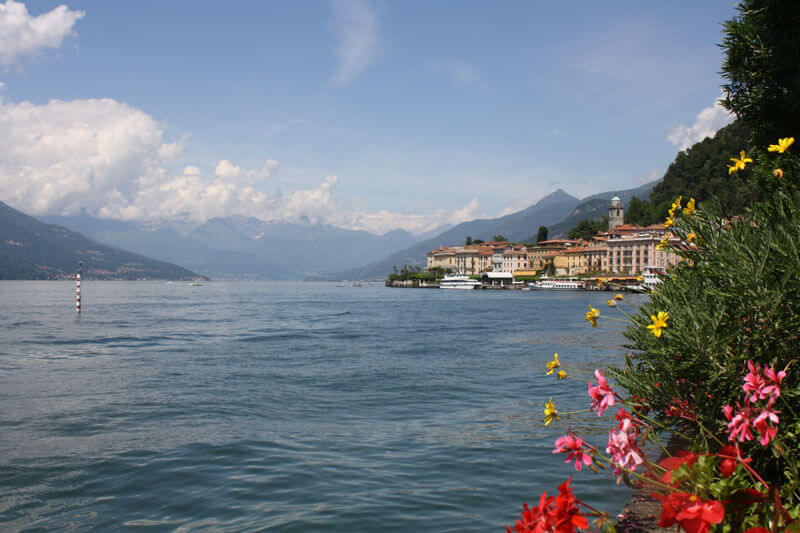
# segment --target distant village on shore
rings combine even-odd
[[[608,230],[598,233],[588,240],[570,239],[543,240],[532,245],[521,244],[500,240],[485,242],[480,241],[459,246],[443,246],[427,252],[427,273],[455,273],[494,280],[499,284],[531,280],[541,276],[596,277],[636,278],[647,270],[663,273],[670,266],[678,263],[681,259],[666,247],[660,247],[659,243],[666,239],[672,244],[679,243],[679,238],[669,235],[669,230],[659,224],[644,227],[624,223],[624,210],[621,200],[615,196],[609,205]],[[414,280],[404,279],[390,275],[390,284],[397,286],[410,286]]]

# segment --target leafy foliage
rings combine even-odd
[[[722,48],[726,51],[721,73],[728,82],[723,87],[727,94],[723,104],[737,115],[742,122],[753,131],[754,145],[763,146],[777,138],[796,135],[800,117],[800,77],[797,72],[800,60],[800,3],[792,0],[744,0],[738,5],[739,15],[725,23]]]
[[[548,237],[548,231],[547,226],[540,226],[537,235],[536,240],[537,244],[539,242],[546,241]]]
[[[590,240],[598,231],[606,231],[608,228],[608,218],[607,216],[598,221],[587,219],[581,221],[569,231],[568,238],[573,239]]]
[[[765,156],[754,170],[759,188],[770,195],[740,216],[729,220],[723,217],[719,204],[708,202],[691,217],[682,217],[674,232],[685,240],[690,232],[696,235],[695,245],[674,250],[685,259],[634,317],[635,324],[626,333],[634,350],[623,369],[616,371],[617,381],[634,395],[648,399],[650,408],[669,426],[680,429],[686,424],[669,409],[672,404],[684,402],[701,423],[713,433],[724,435],[727,423],[721,416],[724,405],[733,405],[741,400],[742,377],[748,360],[788,371],[778,405],[787,423],[780,428],[792,439],[796,438],[800,403],[800,228],[800,157],[785,155]],[[796,464],[800,463],[800,448],[793,446],[777,457],[768,449],[751,442],[743,446],[754,460],[753,466],[770,482],[782,488],[782,498],[796,504],[800,499],[800,484]],[[661,337],[650,335],[645,327],[659,310],[669,312],[670,322]],[[706,441],[701,431],[695,435],[697,449],[719,449],[720,444]],[[784,170],[784,176],[778,179],[771,172],[778,166]]]

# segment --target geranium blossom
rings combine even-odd
[[[547,495],[546,491],[542,493],[538,505],[531,510],[526,503],[523,504],[522,521],[517,520],[514,530],[518,533],[574,533],[575,529],[588,529],[588,522],[580,511],[579,502],[569,486],[571,477],[558,487],[559,494],[556,498]],[[507,533],[511,533],[511,528],[507,526]]]
[[[707,533],[710,529],[711,524],[720,524],[724,518],[725,514],[723,503],[715,500],[704,500],[695,494],[675,492],[668,495],[650,494],[662,504],[659,526],[664,527],[669,527],[677,523],[689,533]]]
[[[614,474],[620,476],[623,468],[633,471],[635,471],[637,466],[644,462],[644,454],[638,444],[636,439],[636,435],[630,418],[623,418],[620,423],[620,430],[609,432],[609,440],[606,448],[606,452],[611,455],[614,466]]]
[[[777,429],[776,425],[780,422],[778,416],[779,411],[774,411],[769,408],[767,408],[760,413],[753,422],[753,424],[761,435],[760,444],[765,447],[777,434]]]
[[[723,411],[725,417],[729,420],[728,429],[729,433],[728,440],[733,441],[738,438],[740,442],[748,441],[753,439],[752,433],[750,429],[753,423],[752,418],[752,409],[748,406],[742,408],[737,404],[739,411],[734,415],[733,407],[729,405],[724,406]]]
[[[573,459],[575,462],[575,469],[581,472],[583,465],[590,466],[593,461],[590,455],[586,454],[583,449],[583,440],[570,432],[555,441],[555,448],[552,453],[568,453],[565,463],[570,463]]]
[[[609,386],[603,372],[596,368],[595,373],[598,382],[598,386],[593,386],[591,382],[588,385],[588,392],[592,399],[591,410],[597,410],[598,416],[601,416],[603,412],[615,403],[615,393]]]

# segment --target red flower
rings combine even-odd
[[[677,523],[689,533],[707,533],[710,529],[710,525],[721,523],[724,518],[724,508],[721,502],[714,500],[708,500],[704,501],[696,495],[688,493],[680,493],[676,492],[668,495],[652,494],[650,495],[660,501],[662,505],[659,525],[665,528]]]
[[[667,471],[662,474],[661,481],[665,483],[672,484],[671,473],[674,469],[675,470],[685,463],[687,468],[692,466],[697,460],[697,454],[685,451],[679,451],[677,456],[669,457],[664,459],[657,464]]]
[[[554,533],[574,533],[575,528],[582,529],[588,528],[588,523],[586,519],[580,512],[578,502],[569,486],[572,476],[558,487],[559,493],[555,502],[556,507],[554,512],[551,516],[554,528]]]
[[[525,502],[521,521],[517,520],[514,530],[518,533],[574,533],[575,529],[588,529],[588,523],[586,519],[580,512],[579,503],[569,487],[572,476],[558,487],[559,495],[555,498],[547,496],[546,492],[542,493],[538,505],[531,510]],[[507,526],[507,533],[511,533],[511,528]]]
[[[734,471],[738,463],[736,459],[723,458],[720,464],[720,471],[723,478],[729,477]],[[729,444],[725,446],[720,450],[719,455],[726,456],[739,457],[738,448],[734,445]]]

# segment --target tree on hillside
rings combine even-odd
[[[465,241],[465,246],[468,246],[474,243],[471,236],[466,236]]]
[[[499,234],[494,236],[493,236],[492,240],[498,242],[506,242],[509,240],[501,234]]]
[[[600,231],[608,231],[608,217],[604,217],[600,220],[594,220],[586,219],[582,220],[574,227],[569,231],[568,238],[571,239],[589,240]]]
[[[660,221],[659,216],[654,212],[653,205],[646,201],[641,200],[633,195],[625,211],[624,221],[629,224],[633,224],[641,226],[647,226]]]
[[[737,121],[719,130],[713,139],[707,138],[684,151],[679,152],[665,174],[663,180],[655,186],[650,196],[650,202],[654,205],[652,213],[657,221],[663,220],[674,199],[681,195],[685,198],[694,197],[699,202],[711,200],[718,202],[724,213],[728,215],[740,213],[758,199],[750,181],[750,169],[731,174],[727,171],[731,156],[737,156],[742,149],[746,148],[751,130],[741,122]]]
[[[473,244],[483,244],[485,241],[481,239],[475,239],[473,242]]]
[[[737,7],[740,15],[724,23],[724,39],[721,47],[726,51],[721,74],[729,82],[722,86],[727,95],[722,104],[737,115],[753,133],[754,146],[767,146],[779,138],[799,135],[800,124],[800,76],[797,69],[800,64],[800,2],[789,0],[743,0]]]
[[[539,242],[546,241],[548,237],[548,230],[546,226],[540,226],[538,230],[538,232],[536,240],[537,244]]]

